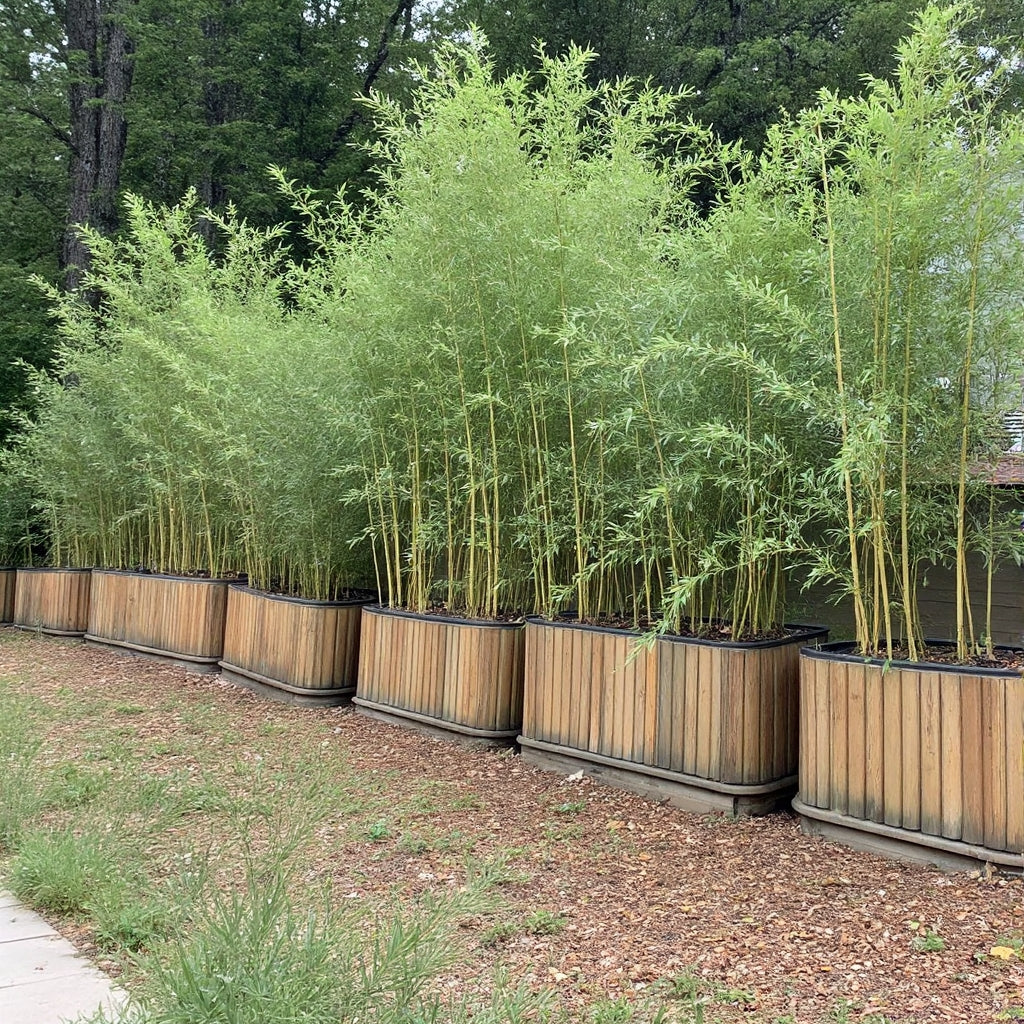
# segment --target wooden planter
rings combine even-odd
[[[14,619],[14,612],[16,581],[16,569],[0,567],[0,624],[12,623]]]
[[[375,606],[363,607],[357,695],[353,702],[365,713],[489,743],[511,743],[519,731],[522,713],[524,636],[523,623],[493,622],[421,615]]]
[[[581,770],[609,782],[694,811],[756,814],[772,810],[796,788],[798,743],[799,648],[827,636],[824,629],[807,627],[786,640],[744,644],[725,644],[670,637],[659,638],[650,649],[641,647],[638,633],[531,618],[526,627],[526,675],[523,732],[519,739],[525,760],[545,768],[570,772]]]
[[[91,603],[86,640],[172,661],[196,671],[216,672],[223,649],[224,625],[229,581],[109,570],[94,570]]]
[[[18,568],[16,578],[13,620],[15,625],[27,630],[34,630],[53,635],[81,637],[86,632],[90,606],[91,570],[60,568]]]
[[[366,601],[325,602],[271,594],[239,585],[229,587],[223,656],[219,664],[225,677],[263,694],[302,704],[340,704],[355,693],[358,668],[361,607]]]
[[[865,659],[853,653],[853,644],[832,644],[819,651],[804,651],[801,660],[800,781],[798,798],[794,802],[806,831],[822,834],[851,846],[953,868],[984,862],[1020,868],[1024,835],[1024,679],[1018,672]]]

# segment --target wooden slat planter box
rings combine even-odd
[[[545,768],[570,772],[581,770],[610,783],[693,810],[752,814],[770,812],[794,790],[797,780],[799,647],[827,637],[825,630],[808,626],[787,640],[746,644],[722,644],[665,636],[645,650],[635,632],[531,618],[526,626],[526,666],[523,732],[519,739],[525,760]]]
[[[338,602],[316,601],[262,592],[240,585],[229,587],[223,654],[220,665],[223,676],[262,694],[306,705],[330,705],[349,700],[355,694],[358,665],[361,609],[365,601],[355,600]]]
[[[0,567],[0,624],[12,623],[14,619],[14,612],[16,581],[16,568]]]
[[[825,835],[856,847],[951,868],[960,868],[986,862],[1020,869],[1024,836],[1024,678],[1018,672],[872,660],[854,654],[852,644],[832,644],[819,651],[804,651],[801,660],[800,779],[795,805],[806,831]]]
[[[91,581],[91,570],[62,568],[19,568],[16,573],[13,623],[26,630],[37,630],[51,635],[80,637],[86,632],[90,605]]]
[[[196,671],[216,672],[223,650],[224,626],[229,580],[94,569],[91,604],[86,640],[172,661]]]
[[[363,608],[357,695],[353,701],[362,712],[472,740],[498,744],[514,742],[521,723],[524,640],[523,624],[484,621],[422,615],[368,605]]]

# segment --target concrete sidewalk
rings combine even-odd
[[[21,905],[10,895],[0,890],[0,1024],[54,1024],[94,1014],[102,1007],[113,1020],[115,1010],[125,1002],[125,994],[114,987],[108,978],[75,951],[74,947],[39,916]]]

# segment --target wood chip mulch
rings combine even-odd
[[[397,817],[377,842],[342,822],[317,826],[313,872],[331,877],[337,893],[348,899],[409,898],[426,890],[463,885],[466,861],[504,860],[510,879],[501,885],[503,933],[492,916],[473,922],[466,962],[440,980],[454,991],[484,989],[495,966],[506,967],[512,980],[555,990],[558,1002],[582,1019],[595,1001],[620,998],[641,1002],[681,975],[708,1000],[705,1021],[822,1022],[978,1022],[1024,1018],[1024,959],[989,952],[1024,934],[1024,882],[986,870],[954,874],[859,853],[804,835],[792,814],[737,820],[691,814],[592,782],[539,772],[513,754],[469,749],[366,718],[350,708],[306,710],[271,702],[212,677],[64,641],[0,630],[0,678],[46,701],[70,685],[82,693],[116,693],[144,710],[132,718],[141,727],[171,736],[189,724],[163,710],[169,691],[212,705],[228,724],[234,743],[224,756],[302,743],[369,779],[377,775]],[[922,952],[920,938],[932,931],[941,937],[942,949]],[[440,812],[421,797],[433,791],[444,796]],[[88,948],[88,934],[69,925],[69,932]]]

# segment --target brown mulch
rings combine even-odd
[[[778,1021],[965,1022],[1017,1019],[1012,1009],[1024,1006],[1024,960],[989,955],[1002,939],[1024,936],[1023,881],[987,872],[951,874],[854,852],[802,834],[797,819],[789,814],[737,820],[695,815],[594,783],[539,772],[512,754],[471,750],[366,718],[349,709],[309,710],[268,702],[218,679],[65,641],[0,634],[0,678],[47,701],[65,686],[84,694],[117,694],[137,708],[132,724],[170,739],[190,723],[165,711],[169,691],[202,701],[227,720],[233,739],[225,758],[302,743],[363,776],[381,775],[393,806],[404,806],[434,780],[447,801],[442,814],[403,812],[401,826],[376,843],[345,828],[317,827],[316,868],[345,898],[410,897],[424,890],[462,885],[467,852],[478,860],[504,855],[515,878],[501,886],[508,920],[521,920],[539,909],[565,921],[553,935],[519,929],[488,944],[480,940],[493,921],[480,920],[465,964],[441,980],[455,990],[474,986],[497,965],[507,966],[512,979],[556,990],[560,1002],[574,1012],[605,998],[642,999],[672,977],[692,971],[709,997],[705,1021]],[[454,841],[420,848],[403,842],[402,835],[440,825]],[[915,950],[914,939],[930,929],[941,935],[945,948],[930,953]],[[69,934],[90,951],[88,931],[68,925]],[[74,757],[76,738],[61,735],[62,757]]]

